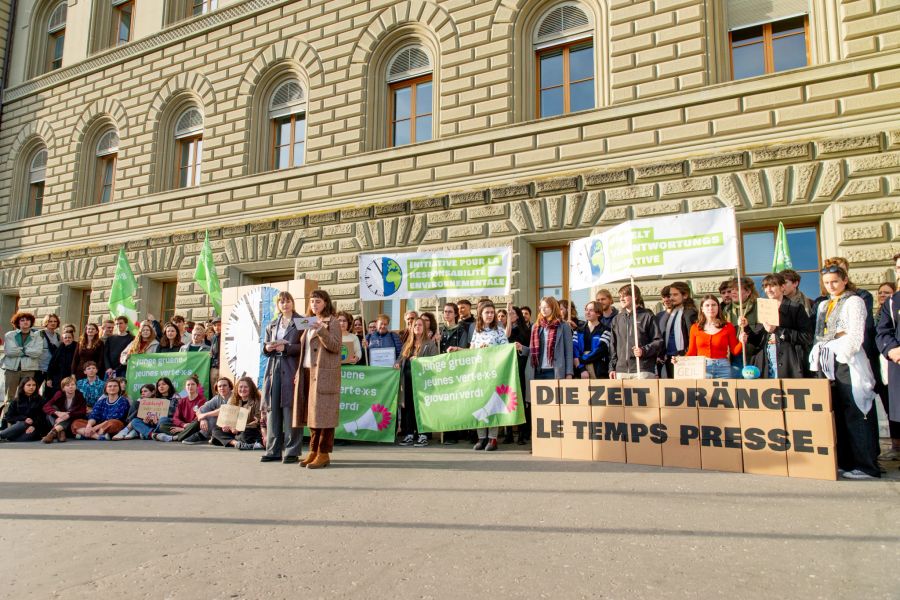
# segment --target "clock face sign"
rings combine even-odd
[[[403,273],[399,264],[394,260],[385,256],[374,258],[365,266],[363,279],[366,286],[372,294],[381,297],[389,297],[398,291],[402,283]]]
[[[224,336],[224,354],[232,373],[236,379],[245,376],[253,378],[259,386],[264,376],[267,359],[261,352],[265,339],[265,327],[276,316],[275,298],[280,291],[270,286],[259,286],[242,295],[233,307],[226,322]]]

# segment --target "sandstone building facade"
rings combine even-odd
[[[514,255],[513,299],[532,306],[542,294],[569,295],[565,265],[568,241],[632,218],[730,206],[737,208],[745,272],[765,273],[777,222],[784,221],[806,290],[817,289],[816,266],[823,256],[844,255],[853,263],[853,279],[870,288],[890,278],[890,258],[900,247],[900,3],[889,0],[124,0],[18,0],[0,7],[3,61],[0,186],[0,317],[4,322],[17,306],[80,324],[104,315],[117,252],[124,244],[141,286],[139,311],[204,319],[212,309],[191,278],[205,230],[209,232],[224,287],[303,277],[317,280],[346,308],[359,312],[356,260],[359,252],[467,248],[511,243]],[[687,275],[697,293],[715,291],[723,273]],[[403,304],[365,308],[399,313]],[[664,281],[643,283],[652,294]]]

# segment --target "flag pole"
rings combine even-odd
[[[737,257],[736,267],[738,290],[739,316],[739,320],[744,317],[743,300],[741,262],[740,253],[739,236],[735,235],[736,259]],[[746,359],[746,345],[742,343],[742,367],[747,366]],[[743,329],[738,322],[738,330],[737,333],[739,337]],[[738,232],[737,224],[735,215],[735,231]]]
[[[637,323],[637,308],[635,286],[633,275],[630,275],[630,282],[632,302],[632,314],[635,342],[635,347],[639,347],[639,339]],[[640,377],[640,357],[636,357],[636,374],[639,379]]]

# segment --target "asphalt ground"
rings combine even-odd
[[[469,446],[413,448],[359,444],[337,448],[332,466],[317,472],[279,463],[258,463],[262,453],[148,442],[70,442],[63,445],[5,444],[0,447],[0,578],[3,598],[467,598],[642,598],[777,597],[897,599],[900,593],[900,473],[892,462],[888,480],[832,482],[606,463],[535,459],[519,446],[503,445],[498,453],[473,452]]]

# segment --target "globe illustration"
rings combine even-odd
[[[384,296],[389,296],[395,293],[400,287],[402,280],[402,271],[399,264],[391,258],[386,257],[382,257],[382,267],[384,290]]]
[[[598,277],[602,275],[605,267],[605,254],[602,240],[597,239],[592,242],[589,253],[590,257],[590,264],[593,277]]]

